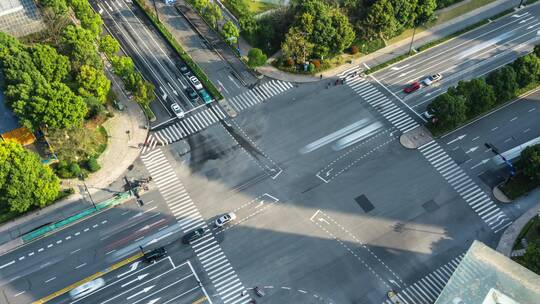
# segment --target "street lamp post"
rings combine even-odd
[[[153,0],[153,5],[155,10],[156,16],[158,21],[161,22],[159,16],[155,0]]]
[[[97,208],[93,199],[90,192],[89,191],[87,186],[85,182],[84,176],[81,172],[80,177],[81,178],[86,191],[93,205],[94,209],[98,209]]]
[[[414,40],[416,29],[417,27],[415,22],[413,29],[413,33],[410,45],[408,54],[410,55],[411,53]]]

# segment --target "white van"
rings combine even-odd
[[[73,299],[77,299],[87,295],[91,293],[104,286],[105,282],[102,278],[98,278],[94,280],[83,284],[73,289],[69,292],[70,297]]]

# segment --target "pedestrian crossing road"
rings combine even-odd
[[[397,293],[397,298],[400,304],[430,304],[434,303],[441,292],[458,266],[460,266],[460,271],[465,278],[471,277],[475,277],[482,273],[482,268],[475,264],[476,262],[471,259],[462,260],[466,253],[463,253],[449,262],[438,268],[413,284],[408,286]],[[458,280],[456,285],[453,285],[454,288],[459,287],[459,285],[468,284],[464,281],[460,281]],[[388,299],[382,304],[392,304],[397,303]],[[455,290],[456,294],[461,290]],[[473,275],[476,271],[477,275]]]
[[[400,131],[404,133],[419,126],[417,122],[411,118],[409,114],[398,107],[375,86],[366,79],[360,76],[355,76],[346,78],[346,84],[350,87],[364,100],[378,111],[394,126]]]
[[[181,230],[185,233],[201,227],[206,230],[207,234],[203,237],[191,243],[191,246],[206,273],[224,304],[246,304],[251,300],[249,295],[242,293],[245,289],[228,259],[222,250],[213,233],[208,226],[182,183],[178,178],[171,165],[161,149],[157,149],[141,156],[143,163],[150,173],[166,203],[177,220]]]
[[[418,149],[434,167],[441,174],[468,204],[496,234],[511,224],[511,220],[498,207],[492,200],[461,168],[440,146],[437,142],[431,141]]]
[[[227,100],[237,112],[244,110],[262,102],[265,100],[284,92],[288,90],[294,86],[290,82],[286,82],[274,80],[272,80],[265,83],[234,97]]]
[[[158,144],[164,146],[170,144],[202,130],[227,117],[224,111],[217,105],[213,105],[213,106],[200,109],[189,114],[175,123],[154,132],[149,135],[145,144],[142,149],[142,154],[152,151]]]

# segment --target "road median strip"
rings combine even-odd
[[[102,276],[119,268],[128,264],[142,257],[144,255],[140,252],[136,254],[117,263],[112,265],[104,270],[96,273],[85,278],[66,287],[36,301],[32,302],[32,304],[40,304],[45,303],[61,295],[62,295],[79,286]]]

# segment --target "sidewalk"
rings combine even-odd
[[[139,157],[138,144],[145,142],[147,135],[147,120],[141,109],[134,101],[130,101],[120,87],[121,81],[106,69],[106,74],[112,83],[112,88],[118,99],[125,107],[124,111],[114,111],[115,116],[109,119],[104,125],[109,136],[108,146],[104,153],[97,159],[102,168],[97,172],[89,176],[85,181],[90,192],[96,201],[111,197],[111,184],[121,178],[126,169]],[[28,214],[0,226],[0,254],[10,250],[22,244],[20,236],[43,225],[63,219],[92,206],[91,202],[84,197],[84,187],[81,180],[69,180],[62,183],[75,189],[75,193],[67,198],[50,206]]]
[[[514,244],[519,234],[523,228],[532,218],[540,213],[540,189],[536,189],[527,195],[521,198],[514,203],[519,203],[519,201],[524,200],[534,200],[536,203],[531,207],[511,224],[503,233],[496,248],[496,250],[506,256],[510,257],[512,250]]]
[[[320,80],[320,73],[325,78],[333,77],[349,69],[360,66],[362,69],[376,66],[408,52],[411,38],[407,38],[360,58],[352,60],[352,63],[342,65],[333,69],[312,75],[293,74],[282,71],[269,64],[258,68],[257,71],[268,77],[284,81],[299,82],[312,82]],[[415,35],[413,48],[417,48],[421,46],[448,36],[469,26],[519,5],[520,0],[497,0],[451,20],[428,29]],[[250,47],[241,42],[241,48]],[[274,59],[270,58],[268,62]],[[455,5],[461,5],[460,3]]]

